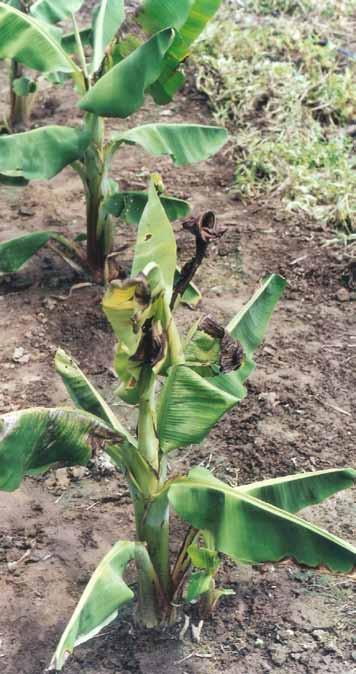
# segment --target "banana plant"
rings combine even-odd
[[[133,598],[134,592],[124,580],[125,567],[132,560],[136,563],[138,618],[148,628],[174,622],[177,605],[200,601],[205,616],[216,604],[220,596],[232,592],[215,586],[221,555],[227,555],[240,564],[255,564],[292,559],[297,563],[316,568],[324,565],[334,572],[349,573],[356,563],[356,547],[295,514],[352,485],[356,477],[356,471],[345,468],[298,474],[235,487],[228,485],[200,466],[193,466],[186,476],[169,468],[175,453],[202,441],[219,419],[246,396],[246,380],[255,367],[254,353],[263,340],[272,312],[284,289],[285,280],[274,274],[265,279],[250,300],[226,326],[221,326],[210,316],[200,317],[183,340],[180,336],[173,315],[184,284],[175,281],[176,245],[172,228],[152,180],[148,200],[139,224],[131,277],[123,281],[115,280],[109,285],[103,300],[103,307],[117,338],[115,368],[120,380],[116,395],[137,409],[137,428],[134,436],[128,431],[70,356],[62,350],[57,351],[55,365],[76,408],[38,408],[12,412],[0,418],[0,489],[10,491],[17,489],[25,475],[47,470],[52,466],[85,464],[99,447],[105,451],[127,482],[132,499],[136,525],[135,541],[117,541],[95,570],[61,638],[49,668],[60,671],[74,648],[94,636],[118,615],[120,607]],[[172,508],[187,527],[181,547],[175,556],[170,551],[169,519]]]
[[[18,270],[22,264],[50,240],[54,240],[58,250],[75,259],[94,280],[102,281],[114,251],[114,218],[137,225],[147,202],[147,193],[123,190],[109,174],[113,158],[125,145],[137,145],[152,156],[169,155],[177,167],[208,159],[223,146],[227,138],[226,131],[218,127],[193,124],[150,124],[117,131],[107,138],[105,132],[105,118],[128,118],[142,107],[146,93],[151,95],[158,105],[169,102],[185,81],[181,64],[189,54],[190,47],[219,7],[221,0],[185,0],[179,3],[163,0],[142,0],[136,19],[145,40],[133,34],[125,34],[125,0],[101,0],[94,10],[92,24],[80,31],[75,14],[83,4],[82,0],[37,0],[26,13],[20,11],[11,3],[0,2],[0,58],[11,59],[56,81],[71,78],[79,98],[78,104],[85,118],[80,128],[52,125],[18,134],[0,137],[0,181],[26,181],[51,178],[70,165],[83,181],[86,204],[86,233],[71,241],[51,231],[37,232],[0,244],[0,273],[10,273]],[[187,202],[162,193],[161,200],[170,220],[185,216],[190,212]],[[72,34],[63,35],[56,23],[70,17],[74,26]],[[82,239],[86,239],[86,252],[82,247]]]

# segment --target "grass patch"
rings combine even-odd
[[[197,86],[208,98],[217,121],[224,124],[231,130],[234,140],[237,166],[233,191],[241,200],[267,194],[274,196],[287,212],[303,212],[312,219],[350,232],[356,225],[356,167],[353,138],[349,127],[356,122],[356,56],[350,46],[355,23],[352,14],[353,2],[329,2],[265,0],[248,0],[244,2],[233,2],[223,10],[195,49],[193,57],[198,68]]]

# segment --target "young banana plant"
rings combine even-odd
[[[221,552],[239,563],[255,564],[292,558],[295,562],[312,567],[326,566],[333,572],[348,572],[356,565],[356,547],[295,515],[303,508],[320,502],[340,490],[351,486],[356,477],[356,470],[338,469],[298,474],[233,488],[202,467],[193,467],[187,475],[170,473],[168,463],[173,453],[203,440],[220,418],[246,396],[245,381],[255,367],[254,352],[262,341],[274,308],[284,289],[285,280],[275,274],[265,279],[251,299],[224,328],[209,316],[198,320],[182,343],[172,313],[179,297],[175,290],[183,285],[174,281],[176,265],[176,246],[172,228],[152,180],[148,201],[140,221],[131,278],[122,282],[114,280],[104,296],[103,307],[118,339],[114,366],[121,381],[116,395],[138,409],[137,431],[133,437],[124,427],[70,356],[60,349],[56,356],[56,367],[77,409],[31,409],[7,414],[0,419],[0,489],[9,491],[16,490],[25,475],[46,470],[52,465],[85,464],[98,447],[104,449],[126,479],[132,499],[136,522],[136,540],[116,542],[94,572],[67,626],[49,668],[60,670],[75,646],[91,638],[116,617],[121,606],[135,594],[122,577],[130,559],[136,562],[138,581],[137,597],[140,620],[147,628],[174,621],[176,604],[200,599],[204,615],[215,606],[219,597],[228,591],[214,588]],[[171,558],[169,542],[169,520],[172,508],[189,527],[176,559]]]
[[[218,151],[227,140],[226,131],[217,127],[192,124],[149,124],[116,132],[106,140],[104,122],[106,117],[126,119],[142,107],[146,92],[159,104],[169,103],[184,81],[181,64],[189,53],[190,47],[219,7],[221,0],[185,0],[179,3],[163,0],[142,0],[137,16],[140,32],[116,38],[125,21],[124,0],[100,0],[93,13],[92,25],[80,31],[75,14],[83,4],[83,0],[36,0],[25,14],[15,7],[17,0],[0,3],[0,58],[11,59],[58,82],[70,77],[80,98],[79,105],[85,116],[82,128],[51,125],[11,136],[0,136],[0,182],[19,182],[41,179],[51,179],[67,166],[72,166],[83,182],[86,204],[86,234],[79,237],[86,240],[86,254],[78,241],[70,241],[52,231],[36,232],[0,244],[0,273],[16,272],[34,253],[52,239],[61,251],[64,247],[98,282],[103,279],[106,260],[114,251],[113,216],[127,223],[137,225],[147,200],[146,192],[125,191],[109,176],[112,159],[124,145],[137,145],[154,156],[169,155],[177,166],[205,160]],[[162,203],[170,219],[185,217],[190,209],[185,201],[162,194]],[[55,23],[67,18],[72,18],[73,34],[63,35]],[[87,59],[85,47],[91,50],[91,58]]]

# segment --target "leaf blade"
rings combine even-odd
[[[20,11],[0,1],[0,58],[14,58],[30,68],[46,73],[58,71],[80,73],[80,69],[46,28],[45,24],[41,23],[31,16]]]
[[[102,0],[93,24],[93,50],[92,71],[96,72],[99,68],[104,58],[106,48],[113,38],[124,20],[125,17],[124,0]]]
[[[153,36],[150,40],[140,46],[105,74],[80,101],[79,106],[82,109],[100,116],[125,118],[132,114],[143,105],[145,90],[156,80],[161,71],[164,56],[172,41],[173,33],[172,29],[166,29]]]
[[[37,179],[50,179],[59,173],[64,167],[80,158],[84,153],[90,141],[90,134],[85,130],[52,125],[30,131],[6,136],[0,136],[0,169],[3,173],[14,171],[18,175],[30,180]]]
[[[72,653],[75,647],[93,637],[104,627],[115,619],[121,606],[131,600],[135,596],[123,579],[123,574],[126,566],[135,556],[137,544],[129,541],[120,541],[114,545],[110,552],[104,557],[92,576],[64,632],[49,666],[49,670],[61,670],[66,662],[68,655]]]
[[[194,124],[147,124],[114,136],[113,143],[118,145],[122,143],[137,144],[149,153],[155,156],[170,155],[175,165],[180,166],[206,160],[220,150],[227,140],[228,136],[224,128]]]
[[[234,489],[222,483],[218,484],[208,480],[200,480],[193,477],[178,480],[170,486],[169,499],[173,507],[179,515],[197,529],[204,529],[213,534],[216,548],[220,551],[243,563],[276,562],[290,557],[300,564],[312,567],[327,566],[331,571],[349,572],[356,564],[356,548],[334,535],[294,515],[249,495],[242,489]]]
[[[13,491],[19,487],[24,476],[30,471],[41,471],[56,463],[63,465],[85,465],[91,456],[93,449],[92,440],[97,439],[111,442],[120,440],[118,432],[113,430],[98,418],[84,412],[62,408],[33,408],[17,412],[13,412],[0,417],[0,490]]]

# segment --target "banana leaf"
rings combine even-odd
[[[106,48],[111,41],[115,36],[125,18],[124,0],[102,0],[94,17],[93,26],[93,58],[91,68],[94,73],[98,70],[104,58]]]
[[[79,107],[84,110],[91,112],[99,116],[125,118],[137,111],[143,104],[145,91],[157,78],[161,71],[164,56],[173,39],[173,32],[170,28],[156,34],[149,40],[139,47],[100,78],[80,102]]]
[[[356,564],[356,548],[347,542],[281,508],[252,495],[253,485],[235,489],[217,480],[206,471],[198,468],[192,470],[187,478],[178,479],[170,486],[169,499],[173,508],[184,520],[197,529],[207,530],[214,538],[216,549],[243,563],[252,563],[275,562],[290,558],[300,564],[312,567],[324,566],[332,571],[350,572]],[[331,475],[329,470],[324,477],[321,473],[314,479],[311,503],[320,502],[330,494],[351,485],[356,477],[356,472],[350,469],[340,469]],[[303,489],[303,476],[299,476],[300,480],[298,487],[301,498],[301,508],[308,504],[307,496],[310,484],[310,473],[304,476],[307,486]],[[291,489],[292,494],[293,509],[298,507],[296,500],[297,491],[292,482],[284,481],[285,494]],[[289,502],[289,496],[284,495],[283,500]]]
[[[6,414],[0,417],[0,490],[13,491],[19,487],[24,476],[32,472],[41,472],[56,464],[62,466],[85,465],[91,457],[96,444],[101,444],[104,448],[107,443],[120,443],[124,438],[120,434],[95,416],[80,411],[62,408],[47,409],[39,407]]]
[[[146,151],[155,156],[170,155],[175,165],[180,166],[206,160],[220,150],[227,140],[228,136],[226,130],[218,127],[193,124],[147,124],[116,135],[112,136],[112,152],[116,151],[122,143],[133,144],[138,144]]]
[[[0,58],[12,58],[32,69],[47,73],[58,71],[65,72],[80,73],[80,69],[65,51],[58,40],[53,36],[53,31],[48,30],[45,24],[28,14],[19,11],[15,8],[0,1]]]

